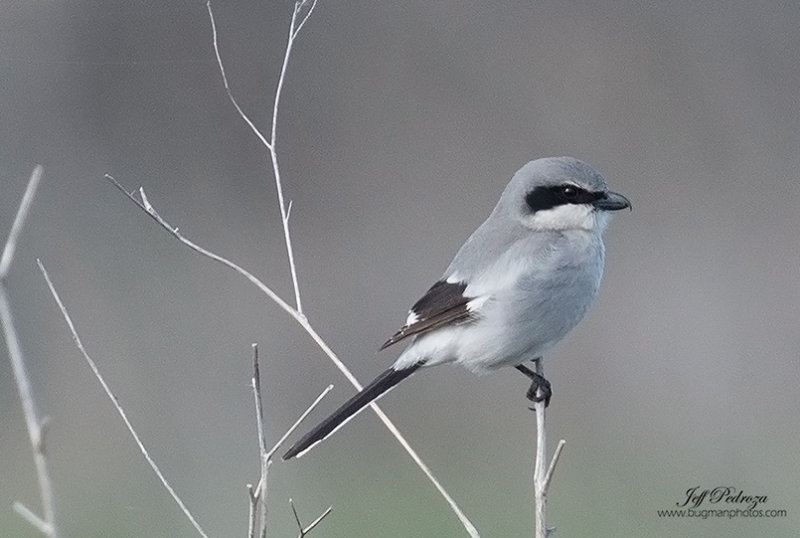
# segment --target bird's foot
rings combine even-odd
[[[526,394],[527,399],[534,403],[545,402],[545,407],[549,406],[550,400],[552,396],[552,387],[550,382],[540,374],[537,373],[523,365],[516,366],[516,368],[530,379],[531,379],[531,384]]]
[[[544,401],[546,407],[550,406],[549,405],[552,394],[552,390],[551,383],[546,378],[536,373],[536,378],[531,378],[532,382],[525,396],[532,402],[537,403]],[[531,410],[535,410],[532,407]]]

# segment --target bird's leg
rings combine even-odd
[[[534,403],[544,401],[546,407],[548,406],[552,395],[552,388],[550,382],[540,374],[521,364],[516,366],[515,368],[531,379],[531,385],[526,394],[527,398]],[[538,394],[541,389],[541,395]]]

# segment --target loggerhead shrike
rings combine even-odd
[[[420,368],[455,362],[474,372],[481,373],[505,366],[514,366],[534,381],[527,398],[534,400],[549,399],[549,383],[522,364],[527,360],[538,358],[564,337],[582,319],[598,290],[604,267],[604,248],[602,234],[610,219],[610,212],[632,207],[630,201],[622,195],[609,191],[602,175],[585,163],[572,157],[555,157],[535,160],[526,164],[512,178],[489,217],[466,241],[440,279],[413,305],[403,326],[382,345],[380,350],[408,338],[411,342],[392,366],[291,447],[282,458],[299,457],[330,435],[363,409]]]

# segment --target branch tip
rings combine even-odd
[[[12,506],[15,512],[16,512],[31,525],[45,536],[51,536],[53,532],[53,527],[41,518],[19,501],[14,501]]]
[[[565,439],[561,439],[558,444],[554,452],[554,454],[551,460],[544,479],[544,486],[545,494],[549,489],[550,483],[552,479],[556,466],[560,458],[566,443]]]

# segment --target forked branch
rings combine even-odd
[[[300,416],[271,448],[267,449],[266,439],[263,421],[263,401],[261,389],[259,355],[257,344],[253,344],[253,376],[251,380],[251,387],[253,391],[256,413],[260,465],[261,473],[259,482],[255,487],[248,485],[250,503],[249,538],[266,537],[267,511],[266,500],[267,496],[268,474],[274,454],[286,440],[332,389],[334,385],[329,385]]]
[[[326,517],[331,513],[333,508],[329,507],[319,516],[307,526],[303,526],[300,519],[292,499],[290,497],[289,503],[299,530],[298,538],[303,538],[321,522]]]
[[[289,226],[289,218],[291,206],[291,201],[287,206],[284,196],[276,145],[277,141],[277,123],[280,102],[288,64],[294,43],[299,33],[311,15],[318,0],[302,0],[295,3],[281,69],[274,97],[272,111],[272,119],[269,139],[262,133],[237,102],[230,88],[222,60],[218,44],[217,30],[210,0],[206,4],[212,29],[212,35],[213,45],[219,69],[227,95],[237,112],[269,152],[273,175],[281,216],[281,220],[290,272],[295,298],[295,309],[301,316],[303,311],[302,306],[297,272]]]

